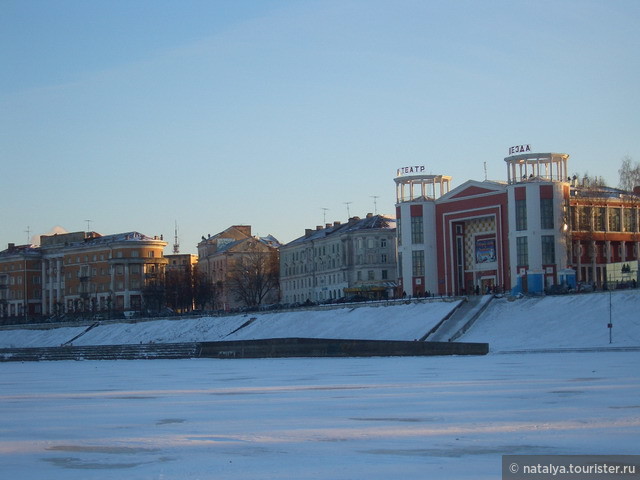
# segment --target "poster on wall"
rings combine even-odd
[[[475,243],[475,247],[476,263],[480,264],[494,262],[496,261],[496,243],[495,239],[478,239]]]

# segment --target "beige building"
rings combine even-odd
[[[8,249],[0,253],[0,306],[0,316],[14,316],[22,314],[52,316],[67,313],[109,313],[143,309],[143,287],[156,282],[161,282],[167,260],[163,256],[163,251],[167,244],[162,238],[146,236],[137,232],[131,232],[104,236],[95,232],[76,232],[41,236],[40,247],[9,245]]]
[[[172,271],[180,271],[184,272],[189,271],[194,269],[198,262],[198,256],[194,254],[179,254],[175,254],[165,255],[164,258],[167,259],[166,270],[167,272]]]
[[[142,290],[148,284],[161,281],[167,260],[163,256],[163,251],[167,244],[162,238],[146,236],[137,232],[132,232],[103,236],[94,232],[75,232],[41,237],[42,270],[43,284],[42,296],[43,314],[52,315],[60,312],[61,308],[66,312],[97,312],[139,310],[143,309]]]
[[[198,271],[209,279],[215,293],[210,308],[227,310],[242,307],[276,303],[279,299],[278,278],[278,256],[279,242],[272,236],[263,237],[251,236],[251,226],[243,225],[235,225],[213,236],[203,237],[198,246]],[[253,270],[254,287],[244,289],[240,277],[242,271]]]
[[[346,223],[336,222],[304,231],[305,235],[281,247],[280,252],[280,285],[283,303],[325,302],[338,300],[345,297],[362,296],[373,299],[394,297],[396,285],[396,232],[394,219],[380,215],[367,214],[366,218],[353,217]]]

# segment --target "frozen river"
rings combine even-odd
[[[0,363],[0,478],[39,479],[349,479],[500,478],[501,454],[637,454],[640,436],[640,351],[490,355],[483,357],[456,357],[313,359],[102,361],[25,363]]]

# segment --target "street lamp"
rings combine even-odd
[[[612,330],[613,326],[612,321],[612,292],[613,291],[609,290],[609,321],[608,325],[609,333],[609,344],[613,343],[612,342]]]

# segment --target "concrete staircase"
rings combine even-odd
[[[450,342],[454,341],[467,331],[488,305],[493,298],[492,294],[482,296],[469,296],[465,302],[457,308],[453,314],[438,326],[439,327],[424,340],[430,342]]]
[[[0,349],[0,361],[43,361],[66,360],[127,360],[150,359],[177,359],[194,358],[200,356],[200,348],[199,343],[188,343],[150,344],[136,344],[93,346],[72,346]]]

